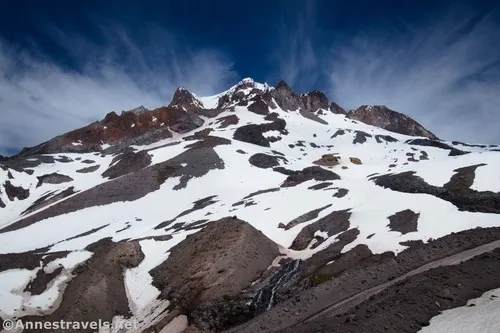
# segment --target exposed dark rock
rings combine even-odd
[[[328,125],[328,122],[321,118],[317,115],[314,113],[306,110],[300,109],[299,113],[304,117],[308,119],[319,123],[324,125]]]
[[[265,120],[268,121],[275,121],[279,119],[279,114],[275,112],[273,112],[269,114],[264,117]]]
[[[269,189],[261,190],[251,193],[243,198],[242,200],[245,200],[262,194],[276,192],[280,190],[280,188],[271,188]]]
[[[292,221],[288,222],[285,226],[283,223],[283,229],[288,230],[292,228],[297,225],[307,222],[314,219],[318,217],[320,212],[327,208],[331,207],[333,205],[331,204],[324,206],[310,211],[295,218]]]
[[[224,138],[216,136],[208,136],[198,141],[188,145],[184,148],[188,149],[195,148],[199,149],[204,148],[213,148],[220,145],[227,145],[231,144],[231,140]]]
[[[4,202],[3,202],[1,198],[0,199],[0,208],[5,208],[6,206]]]
[[[30,282],[25,288],[24,292],[28,292],[32,295],[39,295],[43,293],[47,288],[48,284],[61,273],[63,267],[59,267],[51,273],[46,273],[42,268],[38,271],[34,279],[30,281]]]
[[[476,164],[478,165],[473,165],[456,169],[453,171],[457,173],[450,178],[450,181],[444,185],[444,189],[445,188],[452,191],[457,190],[470,188],[473,185],[475,177],[475,171],[478,167],[487,165],[485,164]]]
[[[336,261],[341,258],[341,252],[344,247],[355,240],[359,234],[359,230],[357,228],[353,228],[339,234],[336,238],[337,241],[330,245],[326,248],[316,253],[307,260],[305,274],[307,276],[311,276],[311,283],[313,286],[324,282],[332,278],[336,271],[344,270],[349,267],[345,261],[337,263]],[[324,241],[321,237],[320,239],[316,238],[318,241],[318,245]],[[327,263],[333,261],[334,263],[327,266]],[[318,270],[323,270],[323,273],[319,273]]]
[[[188,235],[186,239],[171,249],[167,260],[150,271],[153,281],[153,285],[161,291],[161,298],[170,300],[174,306],[191,311],[203,302],[216,299],[221,299],[226,295],[230,297],[238,295],[241,291],[249,286],[271,263],[279,253],[278,246],[249,224],[236,218],[227,217],[210,223],[196,234]]]
[[[375,140],[376,138],[377,143],[381,143],[385,141],[386,142],[396,142],[400,141],[391,136],[387,135],[375,135]]]
[[[344,188],[339,188],[335,194],[332,196],[337,198],[341,198],[345,197],[348,194],[349,190]]]
[[[256,98],[252,104],[248,106],[248,110],[254,113],[261,115],[268,115],[270,111],[268,105],[259,97],[257,98]]]
[[[54,192],[51,192],[38,198],[36,201],[25,210],[21,213],[21,215],[25,215],[40,209],[49,205],[65,198],[75,193],[74,188],[73,186],[72,186],[59,193],[54,195]]]
[[[377,254],[360,261],[332,279],[320,275],[318,270],[316,281],[323,282],[313,288],[302,289],[289,298],[258,317],[228,331],[228,333],[236,333],[293,332],[344,332],[344,326],[329,328],[315,326],[313,330],[309,331],[303,330],[299,324],[307,320],[311,322],[311,317],[329,307],[373,287],[381,285],[393,279],[430,262],[500,239],[500,228],[478,228],[448,235],[437,240],[432,240],[419,246],[406,249],[396,256],[390,252]],[[400,309],[393,304],[406,304],[408,300],[414,300],[418,298],[418,291],[414,294],[403,294],[408,296],[403,299],[393,300],[386,307]],[[385,311],[381,310],[372,317],[387,323]],[[333,321],[336,317],[335,313],[330,317],[321,315],[315,322],[326,322],[325,318]],[[340,315],[351,307],[347,303],[338,308]],[[490,275],[487,271],[480,269],[477,273],[484,274],[497,278],[494,274]],[[434,301],[425,300],[420,306],[424,304],[433,304]],[[358,326],[353,326],[351,332],[358,332]],[[370,327],[370,329],[362,332],[379,332]],[[434,285],[427,283],[421,283],[422,286]],[[450,283],[460,287],[452,279]],[[447,271],[449,267],[443,267],[443,272]],[[445,274],[449,276],[456,276],[452,274]],[[487,264],[495,266],[492,262]],[[287,327],[291,328],[283,331]],[[398,330],[393,333],[402,331]]]
[[[76,170],[77,173],[89,173],[97,171],[100,167],[100,165],[96,165],[92,166]]]
[[[331,138],[334,138],[338,136],[343,135],[346,133],[346,130],[342,129],[337,130],[334,134],[333,134]]]
[[[452,144],[455,145],[462,145],[468,147],[474,147],[483,148],[487,148],[487,146],[485,145],[469,144],[457,141],[452,141]]]
[[[332,167],[338,164],[339,164],[340,158],[339,156],[336,156],[332,154],[326,154],[322,155],[321,159],[314,161],[313,163],[317,165],[329,167]]]
[[[246,152],[240,149],[236,150],[237,153],[244,154],[248,154]]]
[[[204,124],[204,120],[202,118],[195,114],[187,114],[187,115],[178,120],[177,122],[169,126],[172,131],[182,134],[191,131],[200,127]]]
[[[265,147],[270,147],[270,142],[269,138],[264,137],[263,133],[276,130],[285,135],[287,134],[286,127],[286,123],[283,119],[279,119],[270,123],[245,125],[241,127],[237,128],[234,134],[234,139],[236,140],[254,144]]]
[[[308,188],[308,189],[315,190],[320,190],[328,187],[332,185],[334,183],[330,182],[324,182],[320,183],[313,185],[309,187]]]
[[[56,173],[53,173],[44,175],[37,177],[38,181],[37,186],[38,187],[42,186],[42,184],[60,184],[73,181],[73,178],[69,177],[69,176]]]
[[[362,163],[362,162],[359,158],[355,157],[350,157],[349,159],[351,163],[359,165],[363,164]]]
[[[353,111],[347,113],[347,117],[364,123],[382,128],[392,132],[406,135],[427,137],[433,139],[438,139],[435,135],[426,129],[416,121],[405,115],[389,109],[383,105],[369,106],[364,105]]]
[[[368,246],[364,244],[360,244],[345,253],[340,253],[341,250],[348,244],[354,241],[360,233],[357,229],[351,229],[342,234],[345,237],[338,237],[342,242],[337,242],[331,245],[331,247],[336,248],[336,251],[332,251],[322,260],[317,260],[308,262],[308,266],[309,274],[314,274],[311,280],[312,284],[315,285],[326,282],[339,275],[345,271],[354,267],[373,256],[373,255]],[[315,272],[314,268],[324,266]],[[323,255],[321,250],[317,255]],[[325,265],[332,260],[333,262]]]
[[[323,109],[328,110],[329,108],[328,102],[328,98],[321,92],[317,90],[314,90],[310,92],[301,96],[303,107],[306,111],[312,112],[316,112],[319,109]]]
[[[261,153],[259,153],[252,155],[249,159],[249,163],[259,168],[263,168],[263,169],[275,167],[280,165],[280,161],[287,162],[288,162],[287,159],[281,156],[274,156]]]
[[[46,247],[27,252],[18,253],[14,253],[0,254],[0,272],[12,269],[21,269],[34,270],[42,264],[46,264],[51,261],[59,258],[63,258],[69,253],[65,251],[46,253],[49,249],[49,247]]]
[[[107,224],[90,230],[72,237],[71,237],[59,242],[59,243],[68,241],[82,237],[84,237],[90,235],[99,231],[109,226],[109,224]]]
[[[485,292],[500,287],[500,281],[495,278],[500,272],[500,265],[496,264],[500,258],[500,249],[496,249],[491,252],[482,254],[471,259],[456,265],[436,268],[411,277],[382,291],[378,294],[365,300],[353,308],[345,308],[337,315],[333,315],[316,319],[304,324],[287,329],[276,331],[281,333],[298,332],[306,333],[327,332],[344,332],[355,333],[388,332],[395,333],[420,331],[422,327],[428,326],[431,319],[448,309],[465,306],[468,300],[478,297]]]
[[[388,217],[390,222],[388,226],[389,226],[391,231],[396,231],[402,233],[400,234],[405,234],[410,232],[414,232],[418,231],[418,219],[420,215],[419,213],[416,213],[409,209],[406,209]]]
[[[239,119],[237,115],[229,115],[217,119],[217,122],[220,124],[218,128],[221,129],[226,128],[231,125],[236,125],[239,123]]]
[[[24,200],[28,198],[30,194],[30,193],[29,189],[25,189],[21,186],[13,186],[9,180],[4,183],[5,192],[10,201],[12,201],[16,198],[19,200]]]
[[[83,160],[80,162],[86,164],[91,164],[95,163],[95,161],[87,159]]]
[[[356,135],[353,141],[353,144],[359,143],[361,144],[366,142],[368,137],[372,137],[372,135],[362,131],[355,131]]]
[[[144,168],[150,165],[151,161],[151,156],[145,151],[141,151],[137,152],[126,152],[118,156],[112,161],[110,166],[107,170],[102,173],[102,176],[107,178],[112,179],[134,172]]]
[[[347,210],[343,210],[341,211],[335,211],[329,214],[315,222],[303,228],[294,240],[290,248],[294,250],[303,250],[307,248],[307,247],[314,238],[315,231],[320,231],[327,232],[328,236],[329,237],[333,236],[349,229],[349,220],[351,213]]]
[[[198,140],[206,138],[212,132],[212,128],[208,128],[208,127],[204,129],[196,132],[192,135],[184,137],[185,142],[186,141],[193,140]]]
[[[396,191],[407,193],[420,193],[432,195],[450,202],[459,208],[459,210],[490,213],[500,213],[500,193],[496,193],[489,191],[474,191],[461,185],[456,189],[450,190],[444,187],[433,186],[426,183],[424,179],[414,175],[414,172],[403,172],[405,173],[383,175],[372,178],[377,185]]]
[[[334,102],[332,102],[329,109],[330,109],[330,111],[336,114],[344,114],[346,113],[345,109],[341,107],[337,104]]]
[[[114,243],[108,239],[104,239],[86,248],[95,254],[92,257],[73,271],[74,277],[69,283],[65,290],[60,306],[52,313],[43,317],[44,320],[52,322],[68,321],[77,322],[93,322],[104,321],[111,322],[114,317],[118,315],[128,317],[130,313],[124,279],[123,269],[136,267],[144,258],[139,242],[128,242]],[[21,320],[30,321],[40,320],[38,316],[26,316]],[[43,330],[30,330],[34,332],[47,332]]]
[[[468,152],[462,151],[460,150],[450,146],[440,141],[435,140],[431,139],[412,139],[404,142],[411,145],[415,145],[433,147],[443,149],[450,150],[449,156],[457,156],[462,155],[470,153]]]
[[[186,111],[194,111],[203,108],[203,104],[198,100],[189,91],[182,87],[179,87],[175,92],[172,100],[168,107],[173,107],[185,110]]]
[[[296,111],[303,107],[303,103],[300,96],[291,89],[285,81],[280,81],[274,90],[270,91],[270,94],[274,99],[280,108],[286,111]]]
[[[219,201],[217,200],[212,200],[217,197],[217,195],[213,195],[205,198],[200,199],[194,202],[193,203],[193,207],[180,213],[176,217],[171,220],[164,222],[161,223],[155,227],[155,229],[159,229],[164,228],[168,225],[175,221],[179,218],[198,210],[201,210]]]
[[[322,168],[318,166],[314,166],[308,167],[300,171],[290,171],[288,176],[281,186],[282,187],[288,187],[295,186],[309,180],[324,181],[332,180],[336,180],[340,179],[340,176],[333,172]],[[274,168],[275,171],[282,172],[283,170],[279,168]]]

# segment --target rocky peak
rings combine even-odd
[[[216,108],[225,108],[236,105],[245,106],[249,104],[250,99],[252,99],[256,96],[260,96],[266,93],[271,89],[265,82],[264,84],[256,82],[251,78],[245,78],[237,84],[225,92],[219,95],[218,103]]]
[[[347,113],[348,118],[391,131],[397,133],[406,135],[427,137],[433,139],[438,139],[436,136],[410,117],[401,113],[392,110],[382,105],[364,105],[353,111]]]
[[[182,87],[178,87],[175,92],[172,100],[168,107],[182,109],[186,111],[193,111],[197,109],[203,108],[203,104],[190,92],[186,89]]]
[[[275,99],[277,104],[284,110],[289,111],[296,111],[303,107],[303,102],[300,96],[295,92],[291,88],[285,81],[281,80],[278,84],[275,89],[270,92],[270,95]]]
[[[303,106],[306,111],[314,112],[318,110],[319,109],[324,109],[328,110],[329,108],[328,102],[329,104],[329,102],[327,97],[321,92],[317,90],[314,90],[310,92],[301,96],[302,98]]]
[[[333,101],[330,105],[330,111],[336,114],[344,114],[346,113],[345,109],[340,106],[334,102]]]

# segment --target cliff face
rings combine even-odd
[[[364,105],[353,111],[347,113],[346,116],[351,119],[359,121],[397,133],[406,135],[426,137],[432,139],[438,139],[433,133],[426,129],[416,121],[409,117],[401,113],[392,110],[383,105],[369,106]]]

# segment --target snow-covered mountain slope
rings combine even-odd
[[[407,253],[413,246],[469,229],[500,227],[500,153],[496,146],[474,145],[437,140],[431,132],[428,137],[416,137],[393,132],[355,120],[348,114],[334,109],[317,94],[294,94],[285,83],[274,88],[246,79],[224,93],[210,97],[198,97],[180,88],[168,107],[150,111],[142,108],[129,113],[108,115],[104,121],[59,137],[32,149],[25,149],[19,156],[0,161],[0,316],[3,320],[28,316],[42,316],[46,318],[111,319],[126,318],[140,324],[136,331],[158,331],[172,321],[183,322],[183,315],[189,315],[191,326],[215,331],[239,324],[258,315],[262,298],[268,294],[265,308],[269,309],[288,297],[279,294],[281,285],[294,286],[293,278],[300,270],[302,283],[295,293],[315,286],[318,278],[331,279],[315,273],[363,247],[372,256],[386,252]],[[227,217],[249,224],[252,229],[243,228],[235,239],[255,239],[254,229],[262,232],[262,244],[277,244],[277,250],[260,248],[258,267],[282,267],[263,271],[259,268],[252,271],[255,279],[226,290],[192,299],[172,287],[173,253],[192,240],[201,240],[209,230]],[[254,299],[252,314],[230,323],[201,327],[194,318],[207,318],[198,311],[210,301],[245,294],[246,300]],[[222,228],[217,243],[223,245],[226,233],[237,232]],[[203,279],[208,279],[210,268],[197,267]],[[213,280],[207,289],[225,284],[223,278]],[[182,270],[196,261],[188,259],[175,269]],[[218,273],[241,269],[223,266]],[[212,249],[201,249],[192,255],[201,256]],[[250,257],[247,266],[257,265],[256,258]],[[104,284],[121,285],[113,292]],[[93,308],[93,314],[72,307]],[[271,263],[261,258],[275,258],[279,251],[281,255]],[[99,285],[91,292],[85,291],[93,284]],[[234,251],[245,251],[243,244]],[[230,279],[242,279],[243,273]]]

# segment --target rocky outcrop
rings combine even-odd
[[[297,111],[303,106],[303,102],[300,96],[295,92],[292,89],[286,82],[280,81],[274,90],[271,91],[270,94],[274,99],[280,108],[286,111]]]
[[[161,291],[161,297],[170,300],[174,306],[189,312],[195,309],[202,302],[236,296],[264,272],[279,254],[278,246],[249,224],[234,217],[227,217],[211,223],[197,233],[189,236],[183,241],[171,249],[168,259],[149,272],[153,278],[153,285]]]
[[[80,169],[76,170],[77,173],[89,173],[97,171],[100,167],[100,165],[95,165],[93,166],[87,167]]]
[[[60,184],[73,181],[73,178],[69,177],[69,176],[57,173],[52,173],[50,174],[43,175],[37,177],[38,181],[37,187],[39,187],[43,184]]]
[[[340,179],[340,176],[333,172],[322,168],[318,166],[312,166],[299,171],[288,170],[281,167],[274,168],[274,172],[275,171],[288,175],[288,176],[281,186],[282,187],[290,187],[295,186],[309,180],[323,181],[332,180],[336,180]]]
[[[460,150],[440,141],[431,139],[410,139],[412,140],[407,140],[405,143],[412,145],[417,145],[422,146],[433,147],[447,150],[451,150],[448,156],[455,156],[464,155],[470,152],[468,152]]]
[[[326,233],[330,237],[340,233],[349,229],[349,220],[351,213],[347,210],[340,211],[335,211],[329,214],[315,222],[303,228],[294,240],[290,248],[297,251],[306,249],[311,242],[315,237],[315,233],[319,231]],[[323,240],[317,239],[320,244]]]
[[[355,157],[350,157],[349,159],[351,163],[359,165],[363,164],[362,163],[362,162],[359,158]]]
[[[307,222],[314,219],[318,217],[320,212],[324,211],[323,210],[332,206],[331,204],[324,206],[310,211],[299,216],[295,218],[286,224],[280,223],[279,227],[288,230],[296,226],[297,225]]]
[[[204,107],[202,103],[197,99],[195,98],[193,94],[183,87],[178,87],[175,92],[172,100],[168,107],[174,108],[178,108],[187,111],[194,111],[200,109]]]
[[[269,108],[267,104],[262,100],[260,96],[257,96],[254,100],[254,102],[248,106],[248,110],[254,113],[261,115],[266,115],[270,113]]]
[[[336,114],[344,114],[346,113],[345,109],[340,106],[334,102],[333,101],[330,105],[330,111]]]
[[[418,231],[418,221],[420,214],[416,213],[409,209],[406,209],[388,217],[389,221],[390,221],[389,225],[388,225],[391,231],[396,231],[404,234]]]
[[[109,239],[104,239],[85,248],[94,254],[88,261],[74,269],[72,273],[75,277],[70,281],[64,292],[60,306],[52,313],[43,317],[43,321],[57,322],[61,321],[88,322],[96,322],[100,320],[110,322],[116,316],[128,317],[130,312],[124,280],[123,269],[136,267],[143,259],[144,255],[138,242],[126,242],[114,243]],[[40,317],[26,316],[22,320],[27,321],[40,319]],[[46,332],[46,330],[29,330],[33,332]]]
[[[5,192],[10,201],[12,201],[16,198],[19,200],[24,200],[28,198],[30,194],[30,193],[29,189],[25,189],[21,186],[14,186],[9,180],[5,182],[4,186]]]
[[[233,138],[236,140],[254,144],[265,147],[270,147],[271,139],[262,135],[266,132],[271,131],[278,131],[285,136],[288,132],[286,130],[286,121],[282,119],[278,119],[270,123],[258,124],[251,124],[242,126],[236,129]]]
[[[396,191],[407,193],[420,193],[432,195],[452,203],[461,210],[475,212],[493,213],[500,214],[500,193],[496,193],[489,191],[476,191],[464,186],[455,186],[451,190],[449,181],[447,188],[430,185],[423,179],[415,175],[415,172],[410,171],[397,174],[390,174],[372,177],[376,185]]]
[[[353,111],[347,113],[348,118],[391,131],[397,133],[406,135],[427,137],[433,139],[438,139],[435,135],[426,129],[416,121],[405,115],[395,111],[391,110],[385,106],[381,105],[371,106],[364,105]]]
[[[310,92],[301,96],[303,107],[306,111],[313,112],[315,112],[320,109],[328,110],[329,108],[328,102],[329,104],[329,102],[327,97],[321,92],[317,90],[314,90]]]
[[[249,159],[250,164],[251,164],[259,168],[263,168],[263,169],[275,167],[280,165],[280,161],[287,162],[286,158],[285,158],[281,156],[274,156],[261,153],[259,153],[252,155]]]
[[[323,154],[321,158],[313,162],[314,164],[322,166],[331,167],[332,167],[339,164],[340,162],[340,157],[332,154]]]
[[[107,178],[112,179],[137,171],[148,166],[151,162],[151,157],[146,151],[132,152],[129,151],[119,155],[113,159],[108,169],[102,173],[102,176]]]

